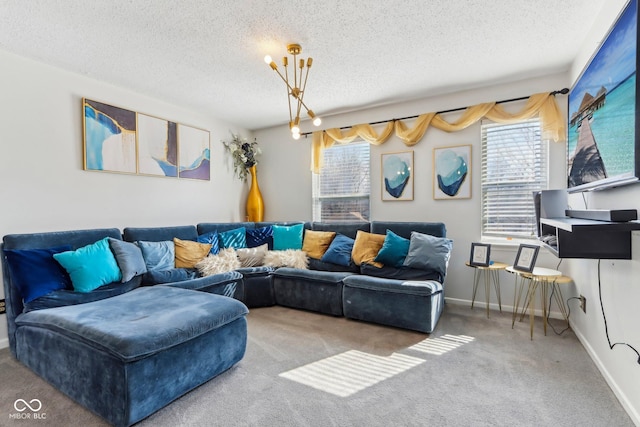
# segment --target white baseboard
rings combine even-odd
[[[611,376],[606,368],[582,333],[571,326],[575,334],[589,355],[607,383],[635,425],[640,427],[640,414],[638,410],[620,389],[615,381]]]
[[[4,348],[8,348],[9,347],[9,343],[8,338],[3,338],[5,339],[0,339],[0,349]]]
[[[445,301],[452,304],[459,305],[465,305],[471,307],[471,300],[453,298],[445,297]],[[475,301],[474,306],[474,310],[486,310],[486,303],[483,301]],[[504,313],[513,314],[513,306],[511,305],[502,304],[502,312]],[[556,311],[549,312],[549,318],[558,319],[563,319],[562,314]],[[489,306],[490,310],[500,311],[500,308],[497,303],[490,303]],[[534,312],[536,316],[543,316],[542,309],[535,309]]]

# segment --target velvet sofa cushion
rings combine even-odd
[[[212,245],[207,243],[201,243],[175,238],[173,239],[175,254],[175,268],[194,268],[197,263],[207,256],[210,252]]]
[[[358,230],[351,255],[355,265],[359,266],[363,263],[370,263],[379,267],[384,266],[381,263],[374,261],[383,244],[385,239],[385,235],[381,235],[359,231]]]
[[[25,304],[51,292],[63,289],[71,289],[72,286],[70,278],[66,271],[53,257],[53,255],[59,253],[71,250],[71,246],[66,245],[58,247],[46,249],[35,249],[13,250],[5,249],[4,252],[11,274],[13,283],[19,290]]]
[[[359,269],[360,274],[368,276],[375,277],[398,280],[435,280],[442,283],[443,277],[440,273],[434,270],[426,270],[407,267],[395,267],[389,266],[377,267],[367,263],[362,263]]]
[[[268,243],[264,243],[263,245],[257,247],[245,248],[236,249],[236,253],[242,267],[253,267],[262,266],[264,262],[264,259],[268,251]]]
[[[53,255],[54,259],[62,265],[69,274],[74,288],[77,292],[89,292],[103,285],[122,280],[122,275],[115,258],[109,246],[108,236],[96,242],[73,251],[69,251],[58,253]]]
[[[265,226],[252,229],[248,228],[246,230],[246,244],[248,248],[258,247],[263,245],[267,243],[269,251],[273,249],[273,226]]]
[[[305,230],[303,240],[302,251],[306,252],[309,258],[317,259],[321,259],[322,257],[328,249],[337,232],[321,231]]]
[[[114,255],[122,274],[122,283],[127,282],[133,279],[133,277],[146,273],[147,270],[145,262],[141,249],[135,244],[117,239],[112,238],[108,238],[109,245]]]
[[[343,222],[315,222],[311,223],[311,229],[315,231],[330,231],[347,236],[353,239],[355,239],[358,230],[367,232],[371,232],[370,223],[365,221],[347,221]]]
[[[159,270],[166,270],[175,268],[175,247],[173,241],[136,241],[136,243],[141,249],[145,262],[148,271]]]
[[[319,271],[338,272],[346,272],[359,273],[361,268],[352,263],[345,265],[337,264],[320,260],[309,258],[308,269],[313,270]]]
[[[331,263],[346,267],[352,267],[353,262],[351,256],[355,240],[345,235],[338,233],[334,238],[329,246],[329,247],[320,260],[326,263]]]
[[[220,248],[232,248],[236,249],[241,248],[247,248],[246,235],[246,227],[240,227],[238,228],[218,233],[219,237]]]
[[[435,270],[444,276],[446,273],[447,266],[452,248],[453,241],[447,238],[436,237],[431,235],[416,232],[412,232],[411,235],[409,251],[403,265],[407,267],[429,270]]]
[[[142,282],[145,285],[153,285],[185,281],[195,279],[197,276],[197,270],[185,268],[171,268],[173,269],[161,270],[150,270],[143,275]]]
[[[302,250],[304,224],[299,224],[284,226],[286,225],[273,225],[273,237],[274,243],[273,250],[285,250],[289,249],[298,250]]]
[[[170,348],[214,330],[245,316],[248,312],[246,306],[237,300],[207,293],[165,286],[156,286],[139,288],[124,294],[84,304],[75,305],[53,310],[38,310],[22,314],[15,319],[18,328],[26,326],[48,330],[89,345],[123,361],[134,361]]]
[[[116,282],[104,285],[90,292],[84,293],[66,289],[57,290],[33,300],[24,305],[24,312],[80,304],[91,302],[123,294],[139,287],[141,284],[143,276],[138,275],[126,283]]]
[[[211,244],[210,254],[214,255],[218,253],[220,249],[219,237],[217,231],[211,231],[198,236],[196,241],[199,243]]]
[[[190,280],[168,283],[161,285],[185,289],[194,290],[221,295],[232,298],[238,298],[244,294],[243,275],[237,271],[226,272],[202,277],[198,277]]]
[[[389,266],[398,268],[402,266],[405,259],[408,253],[410,244],[410,240],[397,235],[388,229],[385,238],[382,247],[376,256],[374,260],[375,261]]]

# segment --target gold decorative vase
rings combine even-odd
[[[251,176],[251,186],[247,197],[246,208],[247,220],[250,222],[261,222],[264,218],[264,203],[258,184],[256,167],[255,165],[249,168]]]

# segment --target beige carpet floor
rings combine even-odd
[[[281,307],[254,308],[249,315],[249,339],[245,358],[233,368],[174,402],[137,425],[146,427],[173,426],[551,426],[633,426],[632,422],[571,330],[559,336],[550,331],[543,336],[541,319],[537,318],[534,339],[530,340],[528,322],[518,323],[511,329],[511,314],[492,311],[488,320],[483,309],[448,304],[434,333],[429,335]],[[105,422],[61,394],[12,358],[6,348],[0,351],[0,426],[105,426]],[[17,411],[12,407],[17,399],[28,400],[38,398],[44,407],[38,412],[46,418],[18,420],[9,416]],[[558,330],[562,329],[562,322],[552,319]],[[167,375],[179,376],[180,372],[167,371]]]

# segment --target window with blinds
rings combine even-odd
[[[482,148],[481,183],[482,209],[482,236],[526,238],[534,238],[536,234],[536,219],[533,198],[533,192],[548,189],[548,162],[547,143],[541,140],[539,119],[533,119],[508,125],[483,122],[481,129]]]
[[[367,142],[343,144],[337,144],[323,151],[324,160],[324,166],[319,174],[314,174],[312,179],[313,221],[331,222],[369,220],[370,172],[370,147]]]

